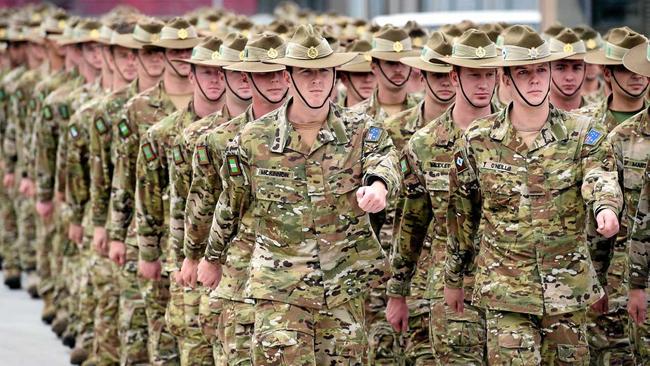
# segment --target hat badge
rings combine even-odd
[[[314,59],[318,57],[319,53],[317,49],[313,46],[309,48],[307,52],[307,56],[312,59]]]
[[[159,34],[156,33],[151,35],[151,42],[157,42],[161,39],[160,38]]]
[[[272,59],[274,59],[278,57],[278,53],[276,49],[271,47],[267,52],[267,56]]]
[[[57,24],[57,26],[59,29],[63,29],[65,28],[67,24],[65,20],[59,20]]]
[[[186,39],[188,36],[188,31],[184,28],[182,28],[178,30],[177,33],[178,38],[182,40]]]
[[[209,27],[210,31],[215,32],[216,30],[217,32],[218,26],[217,22],[211,22],[209,25]]]
[[[539,54],[537,48],[533,48],[531,47],[528,52],[528,56],[532,59],[534,59],[538,58]]]
[[[397,41],[393,43],[393,50],[398,53],[404,50],[404,46],[403,45],[400,41]]]
[[[563,48],[563,51],[566,53],[570,53],[574,52],[574,48],[573,48],[572,44],[565,44]]]
[[[244,50],[243,50],[239,53],[239,57],[240,61],[243,61],[245,57],[245,55],[246,55]]]
[[[363,54],[364,58],[367,62],[371,62],[372,58],[369,54],[364,54],[364,56]]]
[[[99,38],[100,37],[100,33],[99,30],[95,29],[92,29],[89,34],[90,38],[95,39]]]
[[[417,37],[413,38],[413,44],[417,47],[421,47],[422,45],[422,38],[420,37]]]
[[[486,51],[483,47],[479,46],[475,51],[475,55],[479,58],[482,58],[486,56]]]
[[[592,38],[593,39],[589,39],[586,43],[587,48],[589,49],[593,49],[597,47],[597,43],[596,40]]]
[[[211,55],[211,59],[214,60],[218,59],[220,56],[220,55],[219,51],[214,51]]]

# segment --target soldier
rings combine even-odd
[[[600,251],[613,246],[614,250],[606,280],[607,302],[602,304],[601,308],[589,312],[589,340],[593,362],[603,362],[608,359],[616,359],[625,364],[632,364],[634,361],[628,333],[628,315],[626,309],[628,286],[626,276],[628,269],[627,220],[622,220],[621,229],[616,238],[608,240],[595,233],[595,223],[593,215],[589,215],[587,226],[587,234],[593,250]],[[598,103],[578,111],[595,119],[604,125],[608,134],[619,124],[643,110],[645,97],[649,83],[648,78],[625,68],[622,59],[631,47],[648,42],[645,37],[625,27],[613,29],[602,50],[588,54],[584,60],[590,64],[603,65],[605,81],[612,85],[612,94]]]
[[[184,265],[184,279],[191,285],[196,282],[198,259],[204,255],[215,204],[222,189],[222,183],[218,173],[221,167],[226,146],[245,125],[279,107],[284,103],[288,90],[288,82],[284,76],[284,65],[264,63],[266,61],[284,57],[287,43],[277,35],[264,33],[246,45],[243,61],[226,66],[227,71],[244,73],[246,78],[253,87],[252,104],[243,113],[221,125],[198,140],[193,159],[193,178],[186,206],[186,229],[185,252],[187,256]],[[247,276],[247,270],[250,259],[250,249],[254,240],[249,236],[240,235],[229,249],[230,259],[224,264],[221,285],[210,292],[202,311],[204,333],[212,338],[213,349],[222,359],[214,358],[219,364],[234,365],[251,363],[251,343],[254,319],[254,308],[250,302],[244,302],[243,289]],[[242,227],[239,233],[249,233],[251,229]],[[203,284],[207,286],[213,286],[212,282]]]
[[[629,261],[630,269],[624,273],[629,273],[629,278],[624,279],[629,283],[629,298],[627,306],[631,319],[629,326],[629,337],[635,357],[634,364],[646,365],[650,363],[650,351],[648,341],[650,333],[650,326],[642,315],[648,310],[647,294],[648,273],[643,256],[646,252],[643,246],[643,239],[634,230],[642,233],[644,216],[647,212],[648,191],[642,192],[643,185],[647,183],[649,175],[650,157],[650,116],[647,109],[615,127],[608,137],[612,144],[617,160],[620,184],[624,194],[625,202],[625,212],[622,216],[622,226],[628,228],[625,240],[629,242]],[[648,43],[643,43],[629,50],[623,58],[624,67],[632,72],[650,78],[650,62],[648,58]],[[635,218],[640,219],[635,223]],[[645,193],[645,197],[640,196]]]
[[[167,97],[175,107],[175,112],[168,114],[154,124],[142,135],[135,170],[135,213],[137,237],[139,252],[139,270],[142,276],[149,281],[145,290],[145,301],[150,301],[147,305],[149,328],[150,356],[152,364],[166,363],[179,364],[180,358],[178,342],[182,342],[184,318],[183,307],[183,290],[169,277],[179,270],[178,259],[168,242],[169,204],[168,196],[169,184],[168,166],[173,163],[173,139],[185,127],[199,118],[192,102],[194,88],[187,77],[191,74],[191,64],[179,60],[190,59],[192,50],[200,41],[194,27],[184,18],[175,18],[166,24],[162,30],[160,40],[143,46],[145,48],[165,48],[166,69],[163,78]]]
[[[513,102],[500,113],[475,121],[457,142],[449,183],[450,200],[447,218],[448,241],[445,262],[445,299],[451,311],[462,314],[464,307],[463,279],[477,258],[472,304],[486,311],[488,364],[520,364],[533,365],[571,362],[587,365],[589,357],[586,329],[586,308],[604,296],[592,262],[605,262],[607,257],[590,257],[584,232],[585,208],[595,211],[600,235],[611,237],[619,230],[617,216],[622,206],[621,192],[616,181],[615,163],[611,146],[606,140],[602,125],[591,119],[552,108],[548,100],[550,84],[550,62],[572,55],[568,53],[551,53],[549,45],[530,27],[515,25],[504,32],[503,60],[488,63],[484,66],[503,67],[504,83],[512,94]]]
[[[254,365],[279,364],[365,364],[367,339],[363,309],[367,290],[381,280],[385,267],[385,257],[371,227],[367,212],[378,212],[385,207],[387,197],[398,190],[397,155],[383,127],[362,113],[341,108],[329,101],[335,80],[334,68],[351,61],[355,54],[333,52],[326,40],[309,25],[299,27],[287,45],[287,56],[268,62],[287,66],[291,98],[279,109],[245,126],[225,153],[221,174],[226,180],[215,213],[215,222],[199,277],[203,283],[213,285],[219,282],[222,263],[229,259],[227,251],[241,228],[238,222],[255,222],[255,245],[249,250],[251,257],[244,297],[255,299],[255,316],[252,355]]]
[[[397,222],[396,237],[391,260],[393,275],[388,284],[388,300],[387,318],[395,330],[407,333],[407,361],[412,365],[416,361],[442,365],[455,364],[481,365],[486,363],[485,346],[486,340],[484,310],[471,305],[469,298],[465,299],[465,313],[460,316],[445,310],[443,295],[443,281],[445,248],[447,236],[445,223],[448,204],[448,176],[451,165],[455,142],[475,119],[482,118],[491,113],[491,98],[496,82],[496,68],[482,68],[485,63],[496,60],[497,55],[496,46],[484,32],[470,29],[460,37],[454,47],[445,42],[440,33],[436,33],[430,42],[437,40],[436,52],[426,52],[418,59],[406,58],[401,61],[429,72],[451,71],[450,63],[454,68],[450,77],[458,97],[453,105],[412,136],[406,146],[401,161],[404,178],[404,200],[401,221]],[[469,295],[472,288],[472,274],[468,273],[464,286]],[[425,104],[436,99],[436,92],[430,88]],[[467,335],[459,339],[454,336],[459,333]],[[418,117],[424,117],[424,112],[419,112]]]
[[[341,81],[345,88],[345,93],[338,95],[338,104],[343,107],[350,108],[355,106],[371,97],[377,86],[376,76],[372,72],[370,64],[370,56],[367,54],[372,48],[369,42],[362,40],[357,40],[350,44],[346,49],[347,52],[355,52],[360,53],[352,61],[338,68],[337,73]]]
[[[128,209],[133,209],[132,201],[120,201],[124,196],[118,188],[123,186],[123,178],[133,179],[127,176],[124,169],[135,163],[133,156],[136,153],[128,148],[133,140],[131,128],[124,116],[128,106],[133,107],[131,100],[140,100],[142,94],[151,91],[158,83],[165,69],[163,49],[143,49],[143,45],[159,39],[164,23],[150,18],[142,18],[136,25],[130,37],[118,36],[114,42],[122,47],[136,49],[137,71],[137,84],[139,95],[133,96],[121,110],[111,125],[112,131],[111,156],[113,168],[111,183],[111,194],[108,206],[107,225],[109,244],[109,256],[120,268],[117,274],[119,289],[118,335],[120,342],[120,364],[144,364],[149,362],[148,341],[148,327],[145,309],[145,302],[141,292],[137,275],[137,247],[133,230],[128,230],[129,219],[124,216]],[[116,226],[121,223],[127,226]],[[128,173],[132,177],[134,172]]]
[[[586,76],[586,67],[584,59],[587,53],[586,47],[583,41],[569,28],[565,28],[556,37],[551,37],[548,41],[551,48],[551,52],[573,52],[573,55],[564,59],[553,61],[551,64],[551,84],[550,101],[554,107],[568,111],[572,111],[584,107],[588,104],[587,100],[583,97],[581,92]]]
[[[605,83],[602,78],[602,71],[600,66],[598,65],[586,63],[586,70],[585,79],[581,93],[585,98],[588,104],[599,103],[606,97],[605,90]],[[603,47],[603,41],[600,34],[590,27],[585,25],[573,27],[573,30],[585,44],[587,53],[594,53]]]

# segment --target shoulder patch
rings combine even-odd
[[[365,141],[370,142],[378,142],[383,132],[383,129],[378,127],[370,127],[366,135]]]
[[[124,138],[126,138],[130,136],[131,135],[131,131],[126,120],[124,119],[123,119],[118,123],[118,127],[120,135],[121,136]]]
[[[586,134],[585,139],[585,144],[590,145],[594,145],[601,140],[604,135],[603,133],[593,128]]]
[[[146,161],[150,162],[156,159],[157,157],[156,153],[155,153],[153,148],[150,143],[146,143],[142,146],[142,150]]]
[[[70,116],[69,108],[67,104],[61,104],[58,106],[58,110],[60,115],[63,119],[68,119]]]
[[[457,172],[459,174],[467,170],[468,170],[467,161],[466,163],[465,159],[460,152],[456,152],[454,156],[454,161],[456,166]]]
[[[209,154],[207,150],[207,146],[205,145],[198,145],[196,148],[197,158],[199,165],[207,165],[210,163]]]
[[[173,159],[175,164],[178,165],[183,164],[185,161],[182,150],[180,146],[181,145],[175,145],[172,150]]]
[[[4,89],[0,89],[0,101],[4,100],[6,97],[6,93]]]
[[[21,99],[23,98],[23,95],[22,90],[19,89],[15,92],[16,98]]]
[[[31,111],[32,109],[32,111],[36,109],[36,100],[34,99],[30,99],[28,103],[28,106]]]
[[[52,120],[53,118],[53,114],[51,109],[50,106],[44,106],[42,111],[42,115],[45,120]]]
[[[38,95],[38,97],[41,102],[45,100],[46,94],[45,96],[45,92],[40,92]]]
[[[409,175],[412,172],[411,169],[409,162],[406,156],[403,156],[400,160],[400,164],[402,175],[405,176]]]
[[[226,161],[228,166],[229,175],[232,176],[238,176],[242,174],[239,158],[237,155],[229,155],[226,157]]]
[[[77,125],[73,125],[69,126],[69,131],[70,135],[73,139],[77,139],[79,136],[79,132],[76,126]]]
[[[108,129],[104,120],[102,117],[100,117],[95,120],[95,127],[100,135],[101,135],[107,132],[109,130]]]

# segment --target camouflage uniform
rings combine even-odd
[[[111,181],[115,159],[111,152],[112,142],[114,138],[112,126],[118,124],[122,115],[122,109],[125,103],[137,93],[138,87],[137,81],[119,90],[114,91],[101,100],[95,107],[93,112],[92,125],[89,130],[90,139],[89,144],[90,200],[92,223],[92,227],[105,227],[108,220],[108,213],[110,198]],[[118,316],[119,302],[119,287],[117,273],[117,267],[109,258],[99,255],[94,255],[93,280],[97,302],[94,321],[95,327],[95,333],[92,356],[95,362],[102,364],[114,364],[120,362],[120,340],[118,336],[118,324],[113,320]]]
[[[485,363],[485,318],[483,310],[472,306],[470,296],[473,286],[472,266],[465,276],[463,287],[466,295],[465,312],[461,315],[454,313],[444,304],[443,293],[444,283],[443,279],[447,232],[445,224],[448,206],[449,170],[453,162],[453,151],[455,142],[462,134],[462,130],[456,127],[452,118],[453,105],[442,115],[414,134],[404,150],[404,155],[401,160],[405,197],[401,219],[395,231],[395,242],[391,259],[393,275],[387,286],[388,295],[409,297],[410,324],[428,321],[412,333],[413,350],[408,350],[411,341],[407,345],[407,358],[424,361],[434,357],[438,365],[481,365]]]
[[[204,335],[211,340],[215,354],[222,354],[223,362],[228,365],[251,364],[251,339],[253,334],[254,308],[250,302],[244,302],[243,292],[248,272],[248,267],[254,241],[253,228],[249,220],[242,220],[239,226],[239,232],[228,249],[226,261],[224,265],[220,285],[203,298],[200,313]],[[219,173],[223,162],[223,155],[227,145],[232,142],[242,128],[255,119],[250,106],[245,112],[223,124],[198,139],[192,159],[193,175],[186,205],[186,229],[184,250],[187,258],[198,259],[204,256],[216,203],[222,191],[222,180]]]
[[[607,99],[605,93],[605,82],[601,80],[599,82],[599,86],[598,90],[589,94],[583,95],[583,99],[588,103],[586,104],[596,104],[600,103],[604,100]]]
[[[175,337],[182,343],[183,331],[185,322],[183,309],[184,305],[183,291],[175,281],[170,281],[169,275],[180,269],[178,246],[172,247],[168,241],[168,232],[170,220],[170,207],[172,203],[169,199],[170,181],[169,167],[178,160],[173,143],[176,136],[191,123],[198,119],[191,102],[185,109],[177,111],[164,118],[150,128],[142,138],[136,168],[136,224],[140,259],[147,261],[155,261],[160,259],[165,265],[163,277],[159,285],[166,287],[156,301],[156,310],[164,314],[166,324],[161,331],[168,334],[171,340]],[[165,355],[161,349],[160,357],[173,362],[179,362],[178,345],[164,347]]]
[[[608,137],[611,142],[616,155],[620,181],[625,200],[625,212],[621,218],[621,228],[631,229],[637,216],[637,209],[639,205],[641,191],[650,156],[650,117],[647,109],[615,127]],[[633,321],[629,318],[630,326],[628,330],[618,330],[628,334],[637,358],[635,364],[650,364],[650,353],[647,349],[648,342],[643,343],[642,339],[650,333],[648,326],[632,326]],[[647,277],[638,276],[634,274],[634,266],[638,258],[633,258],[638,251],[633,248],[628,249],[630,234],[629,230],[624,230],[623,237],[616,240],[625,242],[626,253],[630,253],[631,274],[629,266],[624,273],[626,282],[629,275],[633,280],[627,285],[633,289],[641,289],[646,288]],[[629,359],[627,355],[612,350],[610,361],[617,362]],[[619,329],[607,329],[609,336]],[[620,304],[623,311],[627,311],[624,303]],[[620,325],[625,327],[629,325],[624,323]],[[624,356],[619,359],[614,357]],[[629,350],[629,347],[622,350]]]
[[[591,357],[597,365],[608,365],[608,359],[616,359],[625,364],[634,364],[628,329],[629,316],[626,308],[628,288],[627,278],[628,268],[627,220],[621,220],[620,230],[615,238],[607,239],[599,235],[595,230],[596,225],[594,215],[590,214],[587,220],[587,237],[591,244],[592,250],[599,251],[606,247],[613,246],[614,250],[607,275],[606,290],[609,302],[609,311],[605,314],[599,314],[594,311],[588,311],[589,322],[588,326]],[[609,108],[611,97],[601,99],[600,103],[590,105],[575,112],[594,118],[604,125],[608,134],[619,124]]]
[[[192,177],[192,169],[191,160],[196,142],[199,137],[208,133],[217,126],[230,118],[227,108],[225,106],[219,111],[192,123],[174,137],[172,152],[174,162],[169,164],[170,188],[170,249],[176,253],[177,262],[181,263],[184,256],[185,210],[187,197]],[[183,293],[184,332],[181,347],[181,364],[187,364],[188,360],[192,360],[196,364],[214,364],[212,347],[203,336],[199,322],[199,310],[200,300],[203,295],[207,296],[207,289],[199,285],[195,288],[187,287],[182,289]]]
[[[136,161],[140,145],[140,140],[149,128],[164,117],[174,112],[175,107],[164,90],[164,85],[161,80],[158,84],[130,99],[123,109],[124,115],[120,122],[113,126],[115,136],[119,136],[114,142],[115,160],[109,208],[109,239],[124,242],[127,248],[126,263],[120,272],[120,334],[122,349],[122,359],[141,360],[148,355],[151,363],[162,363],[169,358],[173,359],[177,357],[176,342],[168,333],[161,333],[164,326],[164,307],[157,305],[158,299],[168,297],[168,288],[160,281],[151,281],[137,278],[138,249],[135,229]]]
[[[312,147],[304,145],[286,117],[289,100],[281,107],[244,127],[239,137],[226,152],[221,174],[228,177],[215,212],[215,220],[205,257],[211,261],[226,261],[226,251],[238,234],[240,215],[242,222],[251,221],[256,228],[244,297],[256,299],[253,344],[253,364],[277,364],[280,358],[286,364],[329,364],[340,363],[359,364],[364,363],[367,343],[364,320],[363,301],[366,290],[382,280],[387,263],[377,240],[373,235],[368,215],[357,206],[355,194],[358,188],[375,179],[384,180],[390,195],[396,194],[400,182],[396,153],[386,132],[364,114],[340,108],[331,103],[328,117]]]
[[[601,269],[598,278],[592,262],[599,264],[607,262],[609,253],[591,258],[584,232],[585,208],[598,212],[603,209],[621,212],[622,196],[616,179],[614,156],[601,125],[585,117],[551,108],[548,119],[530,148],[521,139],[513,128],[507,108],[497,114],[475,121],[458,141],[449,183],[450,199],[447,217],[448,240],[445,267],[445,285],[451,288],[461,288],[464,274],[476,260],[475,284],[471,303],[486,310],[488,358],[490,364],[551,364],[557,362],[570,362],[587,365],[589,360],[584,310],[604,295],[598,280],[603,277],[606,264],[595,267]]]
[[[366,310],[367,322],[369,327],[370,357],[371,362],[382,360],[389,364],[395,362],[398,353],[401,348],[399,344],[399,335],[395,333],[385,317],[385,312],[387,301],[384,284],[370,290],[367,301]],[[398,202],[396,197],[388,203],[388,207],[380,213],[370,215],[372,224],[380,240],[383,250],[388,254],[392,245],[393,235],[393,228]],[[401,119],[393,118],[390,127],[385,125],[389,117],[379,103],[377,95],[378,91],[375,91],[369,99],[354,106],[352,110],[365,113],[379,124],[384,125],[389,132],[394,132],[389,136],[401,136],[403,132],[397,124]],[[408,93],[402,109],[411,110],[420,102]],[[404,146],[406,138],[399,138],[399,142]],[[406,133],[411,133],[415,131],[416,124]],[[402,148],[397,147],[398,151]],[[398,146],[396,141],[395,146]]]

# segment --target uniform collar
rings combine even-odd
[[[424,112],[424,100],[422,100],[413,108],[409,109],[409,112],[405,118],[406,122],[403,129],[409,132],[414,133],[418,130],[422,128],[427,123],[423,120]]]
[[[458,137],[464,132],[456,126],[453,120],[452,113],[455,103],[452,103],[442,115],[438,117],[437,121],[438,121],[436,129],[433,132],[433,136],[435,136],[436,141],[436,145],[443,146],[447,146],[451,143],[454,143]]]

